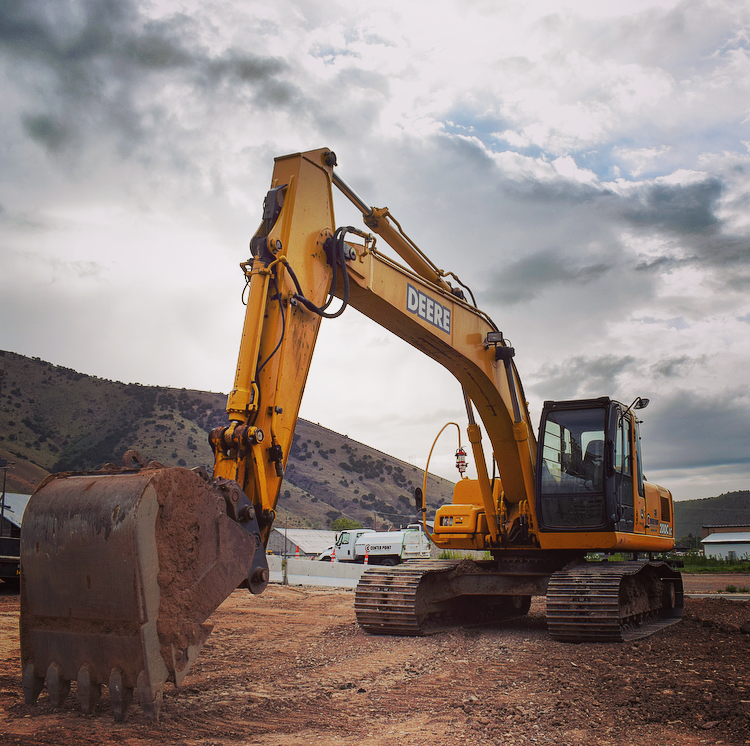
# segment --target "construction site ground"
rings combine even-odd
[[[565,644],[552,641],[546,631],[543,599],[534,599],[529,616],[491,627],[454,630],[421,639],[365,635],[356,625],[352,591],[272,586],[260,597],[238,589],[211,618],[215,630],[181,689],[167,685],[159,723],[148,722],[135,703],[125,723],[114,723],[106,689],[93,717],[80,713],[74,687],[63,708],[52,709],[44,692],[34,707],[23,704],[18,636],[19,596],[5,587],[0,593],[0,744],[140,745],[149,744],[300,746],[308,744],[378,746],[400,744],[433,746],[538,744],[551,746],[599,744],[653,746],[660,744],[750,744],[750,603],[725,597],[688,597],[683,621],[643,640],[619,644]],[[727,585],[750,586],[750,576],[684,576],[687,593],[723,590]]]

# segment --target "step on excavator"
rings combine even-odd
[[[648,402],[638,397],[629,407],[607,397],[545,403],[536,439],[511,344],[455,274],[442,271],[409,238],[387,208],[372,208],[338,176],[334,152],[322,149],[277,158],[260,225],[250,243],[251,257],[241,265],[246,285],[246,312],[234,384],[227,403],[228,425],[214,429],[209,438],[215,460],[213,471],[167,467],[129,451],[119,466],[108,464],[98,472],[53,474],[40,485],[27,506],[21,538],[21,659],[25,702],[34,703],[46,685],[51,704],[61,707],[75,681],[79,706],[93,714],[105,686],[115,718],[123,721],[136,694],[145,717],[158,720],[165,683],[182,684],[211,630],[209,615],[241,584],[257,595],[265,590],[269,576],[265,553],[320,322],[338,317],[350,305],[448,369],[460,384],[477,478],[465,478],[466,452],[458,443],[457,462],[460,474],[451,503],[438,508],[430,535],[438,548],[477,551],[487,560],[414,560],[395,567],[370,567],[354,594],[357,620],[367,632],[400,635],[428,634],[456,625],[491,623],[528,612],[531,596],[546,596],[548,632],[560,641],[617,641],[650,633],[681,618],[683,595],[680,573],[654,556],[674,547],[671,492],[644,480],[636,412]],[[334,186],[361,211],[366,229],[336,226],[333,209]],[[426,531],[426,496],[416,490],[417,507]],[[480,421],[491,447],[491,473],[483,449]],[[378,238],[395,252],[381,252]],[[615,552],[630,559],[610,562]],[[597,552],[605,561],[586,561]]]

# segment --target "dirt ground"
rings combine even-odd
[[[18,594],[0,592],[0,744],[180,744],[212,746],[241,743],[262,746],[300,746],[310,744],[476,746],[528,744],[569,745],[750,744],[750,603],[722,598],[687,598],[683,621],[644,640],[621,644],[561,644],[547,637],[543,600],[534,600],[529,616],[490,628],[462,629],[421,639],[368,636],[355,623],[352,591],[273,586],[259,598],[237,590],[212,617],[214,631],[182,688],[167,687],[159,724],[149,723],[135,704],[126,723],[114,723],[106,691],[94,717],[81,714],[73,692],[62,709],[52,710],[44,693],[35,707],[22,703],[18,639]],[[714,591],[731,584],[750,586],[750,577],[685,577],[686,591]]]

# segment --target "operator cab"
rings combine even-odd
[[[559,532],[572,531],[581,532],[616,531],[632,533],[635,529],[635,496],[645,497],[638,431],[638,420],[632,410],[644,408],[649,400],[638,398],[628,407],[607,397],[601,398],[558,402],[548,401],[544,404],[539,432],[536,485],[537,515],[540,531]]]

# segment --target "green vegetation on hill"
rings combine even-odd
[[[226,394],[121,383],[93,377],[34,358],[0,351],[0,455],[15,464],[8,472],[8,491],[31,493],[48,472],[98,470],[107,462],[118,463],[126,450],[134,447],[144,456],[168,466],[209,467],[214,463],[207,436],[213,428],[226,423]],[[398,526],[414,520],[413,489],[421,484],[424,471],[318,425],[299,419],[278,504],[278,524],[293,527],[327,528],[341,518],[370,527]],[[429,475],[427,495],[428,517],[439,505],[451,499],[453,485],[449,481]]]
[[[750,491],[736,491],[713,497],[675,502],[674,506],[675,520],[675,535],[678,539],[678,543],[686,545],[690,538],[697,540],[697,547],[700,548],[700,540],[702,536],[702,526],[707,525],[750,525]]]

